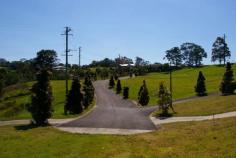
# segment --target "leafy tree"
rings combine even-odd
[[[171,49],[166,51],[166,54],[165,59],[166,57],[168,61],[174,64],[176,65],[174,66],[178,66],[182,64],[182,61],[183,57],[181,53],[181,51],[178,47],[174,47]]]
[[[233,94],[235,89],[235,83],[233,82],[234,80],[233,76],[233,72],[231,68],[231,64],[228,62],[227,61],[226,70],[224,74],[223,79],[220,85],[220,91],[221,91],[223,95]]]
[[[159,85],[158,98],[158,103],[162,110],[162,115],[164,116],[168,116],[168,111],[171,106],[171,95],[168,91],[163,82],[162,81]]]
[[[141,104],[143,106],[148,104],[149,100],[149,96],[148,91],[145,80],[143,80],[143,84],[140,88],[138,95],[139,104]]]
[[[106,67],[115,67],[116,66],[116,62],[115,61],[111,59],[106,58],[100,61],[92,61],[92,63],[88,66],[93,67],[99,67],[97,66]]]
[[[205,82],[205,78],[202,72],[203,71],[199,71],[199,73],[196,86],[195,87],[195,92],[196,92],[198,96],[203,96],[207,95],[206,90]]]
[[[83,104],[86,109],[92,102],[94,97],[94,88],[91,80],[90,77],[86,76],[85,78],[83,92],[84,90],[84,95]]]
[[[129,97],[129,87],[124,87],[123,90],[123,99],[128,99]]]
[[[53,99],[52,93],[52,89],[51,89],[49,77],[50,77],[50,72],[46,70],[43,69],[36,75],[37,81],[35,84],[33,84],[31,91],[32,91],[31,102],[31,103],[28,108],[29,112],[31,112],[31,114],[36,125],[42,126],[40,125],[45,125],[49,122],[46,120],[52,116],[53,109],[52,106],[52,97]]]
[[[225,66],[226,58],[226,57],[230,58],[231,54],[228,47],[226,41],[225,43],[225,39],[221,37],[217,37],[216,41],[213,43],[212,50],[212,56],[211,58],[212,62],[219,61],[220,65],[221,64],[223,60],[224,64]]]
[[[145,61],[144,59],[140,57],[136,57],[135,64],[136,67],[141,66],[147,66],[149,63],[149,61]]]
[[[129,58],[125,56],[118,56],[120,57],[116,58],[115,59],[116,64],[120,65],[121,64],[133,64],[133,63],[132,59]]]
[[[112,75],[109,81],[109,88],[114,88],[115,82],[113,77]]]
[[[121,83],[119,79],[118,78],[116,89],[117,94],[121,94],[120,93],[122,89]]]
[[[204,49],[200,46],[193,43],[183,43],[180,50],[182,51],[183,59],[185,60],[185,64],[189,65],[190,66],[194,66],[192,65],[199,66],[203,63],[200,62],[202,61],[204,57],[205,59],[207,56],[207,54]]]
[[[76,77],[74,77],[72,84],[71,89],[68,94],[66,99],[66,103],[65,108],[66,106],[66,114],[68,110],[71,114],[78,114],[82,112],[83,110],[82,103],[83,97],[83,93],[82,95],[80,88],[81,90],[81,86],[78,78]]]
[[[42,69],[46,69],[52,71],[53,67],[54,67],[57,60],[57,53],[53,50],[42,50],[38,52],[37,53],[37,57],[35,58],[35,62],[36,70]]]

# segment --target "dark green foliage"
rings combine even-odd
[[[169,116],[168,111],[171,106],[171,95],[168,91],[163,82],[162,81],[159,85],[158,98],[158,103],[160,107],[162,110],[162,116]]]
[[[235,89],[235,83],[233,82],[234,80],[233,76],[233,72],[231,68],[231,64],[228,62],[226,66],[226,70],[224,74],[223,79],[220,85],[220,90],[224,96],[225,95],[233,94]]]
[[[115,84],[115,82],[113,77],[112,75],[109,81],[109,88],[114,88]]]
[[[1,97],[4,86],[4,83],[2,79],[0,79],[0,97]]]
[[[71,89],[68,94],[66,99],[66,103],[65,108],[66,106],[66,111],[69,111],[70,114],[78,114],[82,112],[83,110],[82,103],[83,97],[83,93],[82,95],[80,88],[81,90],[81,86],[78,78],[76,77],[74,77],[72,84]]]
[[[50,76],[50,72],[46,70],[42,70],[36,75],[37,81],[34,85],[33,85],[31,90],[32,92],[31,100],[31,104],[28,107],[29,112],[31,112],[31,114],[36,125],[40,125],[39,126],[47,124],[47,119],[51,117],[52,115],[53,110],[52,105],[52,98],[53,98],[52,94],[52,90],[50,84],[49,78]]]
[[[212,50],[212,55],[211,59],[213,62],[218,61],[219,61],[220,65],[222,62],[223,61],[225,65],[226,57],[228,57],[228,59],[231,55],[231,54],[228,47],[226,41],[225,43],[225,39],[221,37],[217,37],[216,41],[213,43]]]
[[[123,99],[128,99],[129,97],[129,87],[124,87],[123,90]]]
[[[5,86],[7,86],[15,84],[19,81],[19,76],[16,72],[12,71],[8,71],[5,77]]]
[[[193,65],[198,66],[199,66],[203,63],[201,63],[203,59],[207,57],[207,54],[204,49],[200,46],[196,44],[192,43],[184,43],[181,45],[181,49],[183,57],[184,60],[186,65],[193,66]]]
[[[0,68],[0,97],[3,91],[4,86],[5,88],[5,78],[7,71],[4,69]]]
[[[94,88],[91,80],[90,77],[86,76],[85,78],[83,90],[84,92],[83,104],[86,109],[92,102],[94,98]]]
[[[138,95],[138,100],[139,104],[141,104],[143,106],[148,104],[150,97],[149,99],[149,95],[145,80],[144,79],[143,84],[140,88]]]
[[[100,67],[98,66],[103,67],[115,67],[116,66],[116,62],[115,61],[111,59],[106,58],[100,61],[92,61],[92,63],[88,65],[91,67]]]
[[[181,50],[177,47],[175,47],[171,49],[166,51],[166,54],[165,59],[166,57],[168,61],[174,64],[176,65],[174,66],[178,66],[182,64],[182,61],[183,57],[181,53]]]
[[[203,96],[207,95],[206,90],[205,82],[205,78],[202,72],[200,70],[199,73],[196,86],[195,87],[195,91],[198,96]]]
[[[116,87],[116,90],[117,94],[121,94],[120,93],[122,89],[121,83],[119,79],[118,79]]]
[[[117,73],[114,78],[115,78],[116,82],[117,81],[119,77],[118,77]]]
[[[37,57],[35,58],[35,62],[36,70],[42,69],[46,69],[51,71],[53,69],[53,65],[54,67],[57,60],[57,53],[53,50],[42,50],[38,52],[37,53]]]

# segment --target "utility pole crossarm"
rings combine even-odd
[[[65,64],[66,70],[65,74],[66,82],[66,95],[68,95],[68,55],[69,57],[68,53],[71,51],[68,47],[68,39],[69,35],[73,35],[68,33],[72,31],[73,30],[69,27],[65,27],[65,33],[61,35],[65,35],[66,37],[66,47],[65,51],[66,55],[65,53],[66,59],[66,64],[65,62],[66,66]]]

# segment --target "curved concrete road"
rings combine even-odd
[[[97,81],[94,83],[96,98],[96,106],[92,112],[81,118],[60,125],[60,127],[67,127],[98,128],[121,129],[144,130],[155,130],[156,126],[152,122],[149,117],[149,114],[154,110],[158,108],[158,107],[147,109],[140,108],[131,101],[122,99],[122,97],[116,94],[111,90],[108,89],[108,81],[107,80],[103,81]]]

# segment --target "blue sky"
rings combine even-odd
[[[64,37],[60,35],[63,31],[65,26],[70,26],[73,30],[74,36],[70,37],[70,49],[77,49],[80,45],[82,48],[82,64],[87,64],[94,60],[99,60],[106,57],[111,58],[115,58],[120,54],[134,59],[137,55],[152,62],[163,62],[165,51],[175,46],[179,46],[185,42],[193,42],[202,46],[208,52],[208,58],[203,62],[209,65],[212,45],[217,36],[221,36],[225,33],[227,38],[226,39],[232,54],[230,61],[236,61],[236,1],[234,0],[170,0],[32,0],[1,0],[0,11],[0,58],[5,58],[8,60],[18,60],[21,58],[32,58],[36,56],[36,52],[42,49],[53,49],[57,51],[59,59],[64,63],[64,56],[65,42]],[[69,58],[69,63],[78,63],[78,52],[70,52],[73,56]]]

